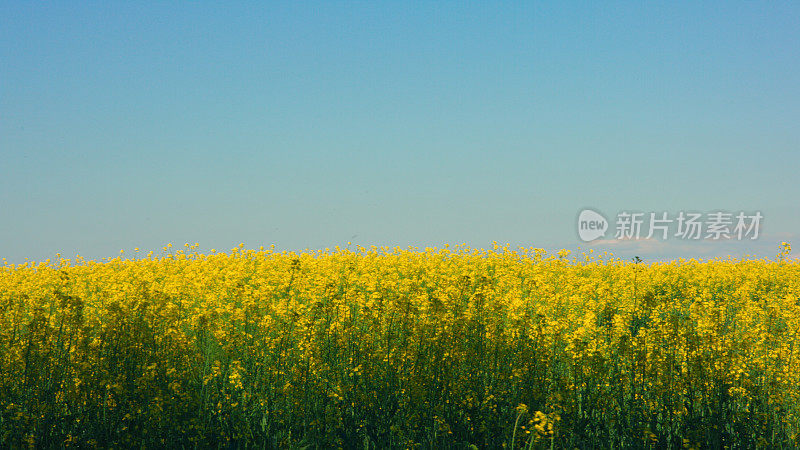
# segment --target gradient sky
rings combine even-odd
[[[758,241],[698,242],[682,241],[603,243],[583,247],[657,259],[751,254],[774,257],[781,241],[800,243],[800,26],[800,2],[531,2],[487,4],[476,2],[311,2],[212,4],[205,2],[0,2],[0,256],[12,262],[53,257],[57,252],[97,259],[140,248],[158,250],[165,244],[200,243],[203,250],[275,244],[281,250],[315,249],[345,244],[423,246],[463,243],[486,248],[492,241],[553,249],[578,247],[577,214],[588,206],[612,218],[620,211],[760,211],[765,218]]]

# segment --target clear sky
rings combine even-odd
[[[459,243],[486,248],[492,241],[553,249],[578,247],[577,215],[586,206],[601,212],[612,222],[619,211],[760,212],[765,218],[756,241],[705,241],[613,242],[613,235],[588,247],[651,259],[751,254],[773,257],[781,240],[800,246],[800,2],[401,2],[171,2],[23,2],[0,0],[0,256],[11,262],[52,257],[57,252],[97,259],[135,248],[159,250],[164,244],[200,243],[202,249],[229,249],[242,241],[250,248],[273,244],[283,251],[348,245],[428,246]]]

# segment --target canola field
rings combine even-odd
[[[774,260],[728,260],[646,263],[620,260],[611,256],[500,247],[482,251],[464,246],[422,249],[358,248],[296,254],[269,249],[200,253],[195,245],[157,255],[136,253],[98,262],[66,259],[0,267],[0,448],[397,448],[450,449],[507,448],[796,448],[800,439],[800,263],[786,259],[788,244]]]

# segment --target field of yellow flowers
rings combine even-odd
[[[65,259],[0,267],[0,447],[287,448],[752,448],[797,447],[800,430],[800,352],[795,346],[800,328],[800,264],[786,259],[788,244],[777,260],[718,260],[644,264],[619,260],[608,255],[548,253],[538,249],[472,249],[465,246],[422,249],[357,248],[296,254],[269,249],[199,253],[195,244],[181,250],[95,261]]]

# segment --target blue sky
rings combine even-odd
[[[52,257],[57,252],[97,259],[135,248],[159,250],[165,243],[199,242],[204,250],[275,244],[278,249],[299,250],[347,245],[430,246],[465,242],[479,248],[494,241],[552,249],[578,247],[577,212],[588,206],[612,219],[619,211],[761,212],[765,218],[757,241],[693,242],[671,239],[661,242],[601,242],[590,247],[654,259],[752,254],[773,257],[781,240],[800,242],[799,168],[800,162],[800,5],[796,2],[530,2],[486,4],[459,2],[302,2],[272,3],[28,2],[0,1],[0,255],[11,262]]]

